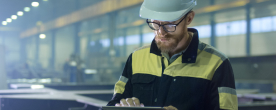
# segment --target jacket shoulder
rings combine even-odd
[[[223,61],[224,61],[229,58],[223,53],[218,50],[212,46],[202,42],[199,42],[199,44],[198,49],[202,51],[204,51],[217,56]]]
[[[133,51],[133,53],[136,52],[138,52],[145,49],[149,49],[151,45],[149,44],[150,45],[146,45],[137,49]]]

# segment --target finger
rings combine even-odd
[[[177,108],[171,105],[168,107],[171,107],[172,110],[179,110]]]
[[[169,107],[163,107],[167,110],[175,110]]]
[[[125,99],[121,99],[120,102],[121,105],[124,106],[128,106],[128,105]]]
[[[138,98],[133,97],[132,99],[135,106],[138,107],[140,106],[140,102]]]
[[[142,104],[141,102],[140,107],[145,107],[143,103]]]
[[[163,107],[167,110],[179,110],[173,106],[169,105],[171,106],[165,107]]]
[[[121,104],[120,103],[116,103],[115,106],[121,106]]]
[[[126,101],[128,104],[128,105],[132,107],[135,106],[133,101],[132,98],[127,98]]]

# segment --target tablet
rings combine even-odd
[[[102,109],[105,110],[166,110],[164,108],[160,107],[122,107],[108,106],[102,106]]]

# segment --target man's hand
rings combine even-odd
[[[163,107],[167,110],[178,110],[178,109],[170,105],[171,106],[165,107]]]
[[[119,104],[118,102],[115,106],[119,106],[130,107],[144,107],[144,104],[141,103],[141,105],[139,100],[140,99],[138,99],[134,97],[130,98],[124,99],[121,99]]]

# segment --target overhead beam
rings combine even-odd
[[[271,0],[239,0],[230,3],[214,5],[214,3],[211,3],[211,6],[209,6],[202,8],[194,10],[196,14],[200,14],[209,13],[211,14],[211,17],[214,17],[214,13],[217,11],[231,8],[235,8],[245,6],[250,2],[253,3],[259,3],[269,1]],[[147,24],[146,23],[144,19],[140,19],[130,23],[126,23],[118,25],[116,28],[119,29],[127,28],[131,27],[135,27],[143,25]],[[88,35],[102,32],[107,30],[108,29],[99,28],[97,29],[87,31],[83,31],[79,33],[79,36],[84,36]],[[210,23],[214,25],[211,27],[213,31],[211,32],[212,36],[216,35],[214,30],[215,28],[215,24],[214,20],[210,21],[212,22]],[[210,44],[213,46],[215,46],[215,38],[213,37]],[[214,18],[210,18],[213,19],[215,19]],[[230,4],[229,6],[227,5]]]
[[[118,10],[129,7],[139,4],[143,2],[143,0],[105,0],[103,1],[98,3],[74,12],[70,14],[63,16],[60,17],[54,20],[41,25],[41,28],[39,29],[36,27],[34,27],[23,32],[20,35],[21,38],[28,37],[36,34],[40,32],[44,32],[49,30],[62,27],[68,25],[85,20],[86,19],[94,17],[101,15]]]
[[[92,18],[98,16],[103,15],[110,12],[122,9],[140,4],[144,1],[142,0],[105,0],[101,2],[88,7],[64,16],[58,18],[54,20],[41,25],[41,28],[35,27],[28,29],[22,32],[21,31],[20,37],[23,38],[31,36],[36,34],[40,32],[44,32],[50,30],[62,27],[68,25],[85,20],[86,19]],[[259,3],[269,1],[273,1],[271,0],[238,0],[229,3],[213,5],[198,9],[194,10],[197,14],[200,14],[213,12],[217,11],[231,8],[235,8],[245,6],[250,2],[253,3]],[[145,23],[141,21],[143,20],[138,20],[132,23],[120,25],[117,27],[122,28],[124,28],[130,26],[136,25],[136,26],[144,24]],[[99,30],[94,32],[97,33]],[[100,30],[100,31],[104,31],[102,30]]]
[[[209,6],[199,9],[198,9],[194,11],[198,14],[203,13],[207,13],[216,11],[224,9],[239,7],[244,6],[251,1],[249,0],[239,0],[229,3],[214,5]]]
[[[240,7],[245,6],[249,3],[260,3],[270,1],[275,1],[273,0],[237,0],[233,2],[220,4],[208,6],[203,8],[197,9],[195,11],[197,14],[208,13],[217,11],[227,9]]]
[[[10,27],[0,26],[0,31],[16,31],[20,32],[21,31],[20,28]]]

